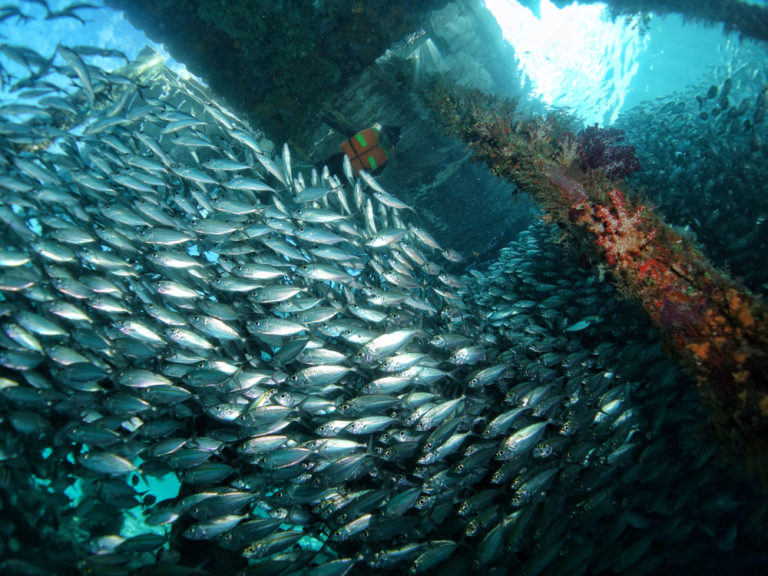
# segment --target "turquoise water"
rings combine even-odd
[[[751,40],[742,41],[735,35],[724,35],[722,25],[688,22],[680,15],[638,17],[612,20],[607,7],[600,3],[581,6],[576,3],[561,9],[547,0],[541,0],[539,17],[513,0],[489,0],[485,4],[494,14],[508,42],[515,48],[518,65],[523,75],[531,80],[534,95],[549,104],[570,109],[587,124],[613,124],[621,113],[644,101],[668,96],[711,78],[714,71],[722,72],[738,66],[744,50],[743,43],[752,44]]]

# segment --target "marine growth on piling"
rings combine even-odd
[[[526,118],[516,113],[514,102],[451,86],[437,81],[426,90],[426,99],[444,125],[468,143],[475,160],[485,162],[494,174],[516,183],[545,209],[545,218],[557,224],[573,240],[581,256],[587,258],[602,276],[607,274],[620,294],[640,304],[664,336],[670,354],[696,377],[702,394],[711,408],[712,421],[728,448],[768,479],[768,441],[764,435],[768,421],[768,309],[763,301],[722,271],[715,268],[689,239],[681,235],[636,191],[622,180],[638,166],[632,147],[622,144],[620,130],[590,127],[574,135],[573,120],[555,113],[545,117]]]

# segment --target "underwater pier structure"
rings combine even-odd
[[[688,19],[698,20],[714,25],[721,23],[726,30],[737,31],[742,37],[749,37],[761,40],[768,40],[768,8],[755,4],[734,0],[721,0],[710,2],[706,2],[699,0],[600,0],[609,6],[613,13],[623,15],[643,13],[668,14],[679,14]],[[555,0],[555,4],[560,7],[573,4],[575,0]],[[595,3],[599,0],[579,0],[581,4]]]
[[[664,337],[668,354],[696,377],[699,389],[710,409],[712,423],[730,453],[763,478],[768,478],[768,444],[764,433],[768,424],[768,309],[761,298],[713,266],[689,237],[669,224],[644,198],[642,193],[623,182],[624,177],[639,166],[632,147],[620,144],[623,136],[620,130],[590,127],[574,135],[568,119],[554,114],[546,117],[526,119],[515,111],[515,103],[479,92],[459,89],[437,82],[426,90],[426,99],[445,126],[469,144],[474,160],[486,163],[493,174],[518,185],[544,209],[544,218],[558,225],[576,245],[579,258],[595,266],[601,277],[607,274],[620,294],[640,305]]]

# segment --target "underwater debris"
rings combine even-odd
[[[601,136],[597,128],[587,129],[575,145],[570,127],[558,117],[524,121],[515,112],[515,103],[474,91],[450,87],[439,80],[425,90],[427,100],[445,126],[470,144],[474,160],[485,162],[493,173],[517,184],[543,206],[545,218],[560,225],[577,244],[582,253],[601,271],[608,271],[618,292],[641,305],[665,338],[670,354],[695,377],[711,411],[713,424],[728,448],[768,481],[768,442],[763,434],[768,421],[768,309],[760,298],[713,266],[691,240],[680,235],[634,190],[620,180],[636,163],[631,147],[622,146],[610,151],[618,139],[618,133],[606,132]]]

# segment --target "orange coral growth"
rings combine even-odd
[[[710,342],[701,342],[699,343],[692,343],[687,346],[689,350],[698,357],[704,363],[708,358],[709,354]]]
[[[728,304],[731,315],[738,320],[741,325],[746,328],[752,328],[754,325],[754,321],[749,306],[734,289],[730,289],[727,293]]]
[[[642,279],[646,279],[654,282],[658,282],[665,275],[669,272],[669,268],[652,256],[651,258],[642,263],[637,266],[638,276]]]

